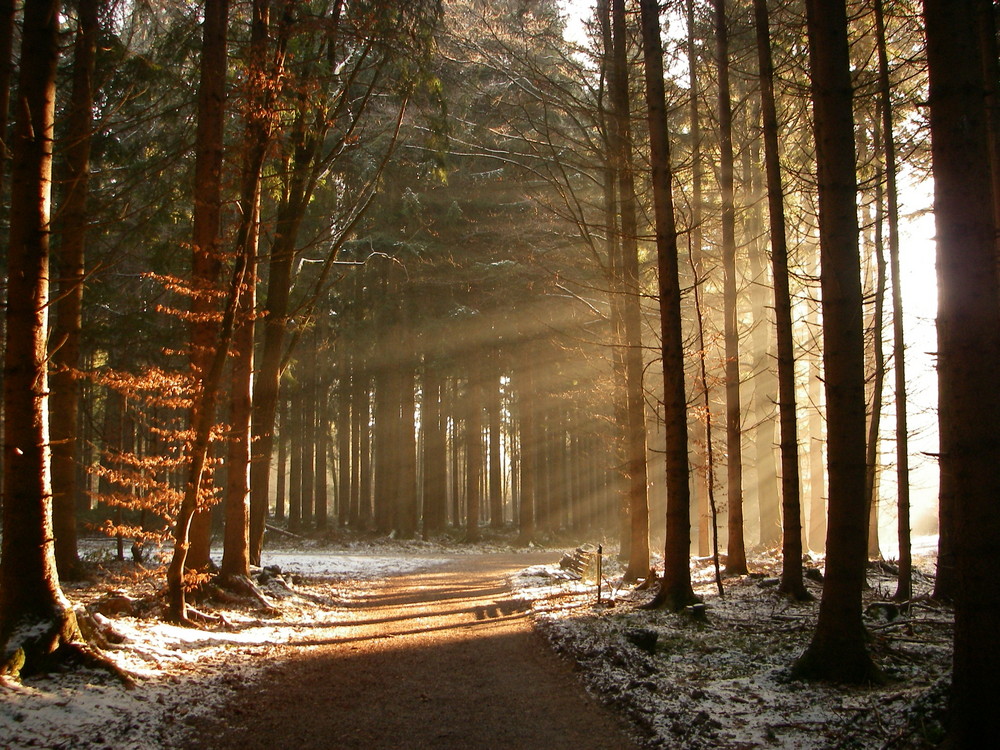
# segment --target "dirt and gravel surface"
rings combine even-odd
[[[196,730],[197,747],[277,750],[281,748],[393,749],[509,748],[545,750],[603,748],[626,750],[639,747],[619,720],[586,693],[567,662],[557,657],[533,630],[525,604],[510,595],[506,576],[529,565],[554,561],[551,554],[455,555],[451,561],[419,572],[387,578],[348,602],[343,624],[324,625],[298,642],[281,647],[275,661],[209,722]]]

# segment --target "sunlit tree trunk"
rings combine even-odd
[[[425,536],[441,532],[445,528],[447,511],[447,459],[445,427],[441,410],[441,381],[436,362],[425,356],[422,383],[423,396],[421,414],[421,427],[423,435],[423,485],[424,507],[423,522]]]
[[[941,476],[951,488],[954,518],[955,606],[954,656],[948,746],[962,749],[980,747],[984,738],[1000,734],[1000,685],[995,676],[1000,668],[1000,649],[994,636],[1000,626],[1000,591],[991,576],[1000,562],[1000,503],[1000,474],[996,471],[1000,460],[1000,394],[990,380],[1000,366],[1000,293],[996,271],[997,246],[988,137],[988,120],[981,52],[975,26],[978,0],[947,1],[925,0],[935,218],[937,235],[938,318],[938,379]]]
[[[328,373],[331,369],[325,349],[320,352],[320,346],[326,346],[323,341],[325,330],[320,329],[316,338],[323,344],[318,343],[314,368],[316,373],[315,400],[316,413],[314,439],[314,512],[315,526],[317,530],[326,530],[328,523],[328,508],[327,463],[329,428],[330,421],[328,410],[330,406]]]
[[[762,109],[772,267],[773,271],[775,322],[777,345],[781,468],[782,518],[782,566],[781,591],[797,599],[809,598],[803,582],[802,569],[803,544],[802,537],[795,381],[795,365],[783,186],[780,168],[779,131],[774,93],[774,72],[770,45],[769,18],[766,0],[754,0],[755,24]]]
[[[254,363],[254,344],[261,177],[271,132],[273,103],[264,85],[270,13],[269,0],[255,0],[252,9],[252,23],[244,107],[245,136],[239,205],[240,219],[236,235],[236,253],[244,258],[245,274],[239,294],[238,315],[233,340],[232,376],[230,390],[230,440],[228,448],[224,543],[221,571],[223,577],[248,577],[250,557],[249,538],[249,491],[251,446],[252,378]]]
[[[628,423],[626,396],[624,312],[625,297],[622,280],[622,265],[617,192],[617,127],[613,114],[608,113],[606,104],[613,61],[613,40],[610,11],[610,0],[599,0],[596,6],[598,22],[601,29],[602,53],[601,58],[602,84],[599,112],[604,134],[605,158],[604,162],[602,192],[605,221],[605,246],[607,257],[607,268],[612,349],[610,354],[612,370],[613,458],[613,492],[611,501],[615,512],[620,560],[628,561],[631,535],[628,511],[627,443]]]
[[[680,609],[696,600],[692,590],[689,563],[691,541],[687,417],[677,240],[671,184],[671,172],[663,68],[663,56],[658,4],[655,0],[640,0],[641,24],[651,156],[660,307],[664,390],[664,428],[666,440],[666,480],[667,498],[664,579],[652,605]]]
[[[711,403],[705,361],[704,322],[701,315],[701,304],[696,306],[699,347],[699,386],[703,399],[703,413],[697,421],[693,443],[704,442],[700,477],[695,461],[692,467],[695,473],[692,498],[698,519],[698,555],[708,556],[713,546],[718,546],[715,537],[714,485],[714,451],[711,446],[712,420]],[[703,180],[700,101],[700,87],[697,71],[698,58],[696,41],[695,0],[688,0],[686,9],[687,21],[687,42],[691,152],[691,219],[689,256],[694,276],[693,282],[697,287],[704,278],[703,263],[702,190]]]
[[[643,389],[643,369],[641,335],[640,284],[638,264],[638,240],[637,213],[633,169],[633,152],[630,119],[626,18],[624,0],[612,0],[612,22],[613,54],[611,98],[614,111],[612,134],[618,185],[622,256],[623,264],[625,355],[627,426],[626,453],[630,525],[629,559],[624,578],[633,581],[645,576],[649,569],[648,515],[645,407]]]
[[[66,115],[64,190],[59,227],[60,241],[56,255],[58,263],[58,289],[54,327],[50,336],[52,352],[50,386],[52,459],[53,515],[56,560],[62,578],[74,575],[78,562],[76,519],[79,442],[78,437],[80,341],[84,279],[84,249],[87,226],[87,198],[89,181],[91,137],[93,126],[93,75],[99,27],[100,0],[79,0],[77,7],[78,22],[75,36],[71,96]]]
[[[846,2],[809,0],[807,21],[817,149],[825,380],[828,422],[829,500],[826,570],[818,622],[809,646],[794,666],[796,676],[860,684],[880,676],[867,651],[861,597],[865,582],[866,557],[865,454],[865,420],[864,323],[862,306],[852,90],[848,49]]]
[[[535,426],[536,421],[535,406],[534,377],[532,355],[533,347],[527,343],[522,343],[518,366],[514,368],[514,385],[518,400],[517,406],[519,442],[520,446],[519,461],[520,472],[519,483],[519,504],[518,513],[519,543],[525,545],[533,540],[535,535],[535,473],[537,453]]]
[[[301,379],[300,384],[302,391],[302,423],[301,428],[302,468],[301,515],[303,528],[310,529],[314,526],[315,459],[316,379],[317,375],[313,363],[315,355],[316,337],[311,335],[306,350],[302,352],[302,358],[298,375]]]
[[[356,472],[353,460],[351,446],[352,425],[351,382],[350,363],[348,347],[342,331],[337,342],[337,387],[335,393],[335,399],[338,407],[336,427],[336,446],[338,466],[338,496],[337,523],[341,528],[349,524],[352,500],[351,485],[352,473]]]
[[[192,433],[187,453],[189,465],[183,500],[175,522],[173,555],[167,571],[170,620],[187,622],[182,575],[188,563],[192,517],[204,504],[206,468],[220,380],[231,333],[233,298],[227,301],[227,321],[215,322],[214,306],[206,307],[219,275],[218,247],[221,210],[221,181],[225,100],[225,75],[227,66],[226,33],[228,22],[228,0],[206,0],[204,13],[201,80],[199,92],[195,198],[194,259],[192,271],[193,313],[205,316],[213,322],[194,322],[191,327],[191,357],[194,382],[190,422]],[[235,279],[229,295],[237,294],[239,282]]]
[[[217,292],[221,269],[220,231],[222,207],[223,134],[226,98],[228,0],[206,0],[204,13],[201,76],[199,88],[193,224],[193,245],[191,279],[192,298],[191,302],[190,353],[195,405],[192,409],[191,424],[201,420],[197,413],[216,351],[219,331]],[[210,565],[211,514],[204,501],[211,482],[203,469],[197,469],[200,492],[193,519],[185,531],[185,545],[191,547],[183,554],[187,568],[200,569]]]
[[[868,511],[868,558],[877,559],[881,556],[878,524],[879,514],[879,449],[885,378],[885,358],[883,337],[884,329],[884,306],[887,270],[885,256],[883,190],[883,168],[879,162],[876,172],[874,235],[874,244],[876,267],[876,276],[873,302],[871,355],[873,367],[871,404],[866,445],[866,473],[865,494]],[[876,152],[882,149],[881,123],[877,123],[875,129],[874,148]]]
[[[275,509],[274,514],[277,519],[284,520],[287,497],[288,449],[288,434],[289,430],[288,419],[288,404],[287,399],[282,393],[278,399],[276,420],[277,448],[277,470],[275,497]]]
[[[481,480],[483,467],[482,418],[482,388],[481,375],[476,361],[478,358],[475,354],[468,366],[470,371],[466,386],[465,407],[466,416],[465,423],[466,466],[465,481],[467,506],[466,515],[466,530],[465,539],[469,542],[477,542],[480,536],[479,525],[481,494]]]
[[[417,487],[417,460],[415,394],[415,373],[412,340],[404,326],[400,325],[397,339],[402,357],[398,367],[400,414],[397,432],[398,446],[398,463],[397,518],[395,526],[399,536],[403,538],[412,538],[416,534],[419,522],[419,513]]]
[[[289,433],[289,462],[288,529],[293,532],[297,532],[301,530],[302,458],[302,406],[303,394],[301,384],[297,382],[290,382],[287,387],[288,395],[289,417],[288,421]]]
[[[0,551],[0,674],[18,671],[17,657],[22,655],[25,672],[40,669],[65,646],[79,637],[75,616],[60,587],[53,549],[49,463],[47,356],[46,343],[52,151],[58,35],[59,2],[52,0],[25,0],[13,150],[12,184],[7,269],[6,344],[4,352],[4,414],[3,536]]]
[[[504,514],[502,488],[501,439],[501,357],[499,349],[494,349],[489,356],[491,368],[491,377],[486,386],[488,390],[487,399],[489,442],[489,492],[490,524],[491,528],[502,528],[504,524]]]
[[[823,378],[821,352],[817,352],[809,356],[808,400],[811,406],[808,423],[809,446],[810,506],[810,517],[808,535],[810,549],[818,551],[825,550],[827,527],[826,436],[826,425],[822,410],[823,402]],[[820,326],[819,301],[810,301],[810,323],[813,330]],[[819,263],[817,260],[817,277]]]

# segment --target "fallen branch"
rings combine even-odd
[[[265,529],[296,539],[303,539],[304,537],[274,526],[269,524],[265,524]]]

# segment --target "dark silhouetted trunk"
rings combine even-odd
[[[935,216],[937,235],[938,318],[938,381],[941,478],[952,494],[954,566],[956,574],[954,652],[948,747],[963,748],[981,747],[984,738],[1000,734],[1000,685],[995,678],[1000,665],[1000,649],[994,636],[1000,624],[1000,589],[990,577],[1000,561],[1000,504],[996,501],[1000,493],[1000,440],[996,427],[1000,420],[1000,394],[990,380],[1000,366],[1000,294],[996,272],[997,250],[988,136],[988,120],[980,44],[975,25],[981,0],[925,0]]]
[[[896,455],[899,562],[898,583],[894,598],[900,601],[908,601],[912,593],[912,560],[911,547],[907,387],[906,383],[904,327],[899,256],[899,218],[896,147],[894,132],[883,0],[875,0],[876,38],[879,66],[879,96],[881,101],[885,160],[889,255],[893,317],[893,349]]]
[[[769,19],[766,0],[754,0],[757,50],[761,93],[771,251],[774,291],[775,326],[777,343],[781,469],[782,517],[782,592],[800,600],[810,597],[803,584],[802,558],[803,554],[795,383],[795,364],[783,189],[781,173],[777,115],[774,94],[774,74],[770,44]]]
[[[745,574],[747,570],[743,524],[742,432],[741,421],[739,349],[739,338],[737,324],[737,299],[734,179],[734,165],[732,135],[732,112],[729,79],[729,50],[725,0],[714,0],[715,11],[716,58],[719,81],[720,184],[722,209],[722,262],[724,274],[724,322],[726,403],[728,539],[726,570],[728,574]]]
[[[861,600],[866,570],[865,439],[866,416],[865,399],[864,330],[860,276],[859,234],[856,206],[857,185],[846,3],[827,0],[809,0],[807,8],[818,174],[825,379],[828,418],[829,500],[826,571],[818,621],[811,643],[793,667],[796,676],[859,684],[879,678],[879,673],[867,652]]]
[[[661,324],[661,340],[664,386],[664,418],[667,503],[663,582],[651,605],[679,609],[696,601],[691,584],[689,562],[691,541],[686,389],[684,381],[684,361],[677,240],[671,185],[671,172],[663,71],[663,56],[657,0],[641,0],[640,5],[651,157]]]
[[[633,170],[633,152],[630,119],[626,18],[624,0],[612,0],[612,29],[613,45],[611,87],[610,91],[613,108],[612,142],[618,180],[624,300],[624,314],[627,429],[626,450],[630,526],[628,563],[624,578],[634,581],[645,576],[649,569],[649,527],[648,514],[645,409],[641,334],[640,285],[638,265],[638,242],[637,211]]]
[[[54,555],[49,472],[49,436],[47,420],[47,325],[50,203],[56,68],[58,52],[59,3],[53,0],[25,0],[15,127],[12,143],[13,163],[7,267],[6,346],[4,352],[4,413],[3,537],[0,558],[0,674],[17,670],[10,662],[19,652],[24,656],[23,672],[41,669],[65,646],[80,637],[73,610],[61,591]]]

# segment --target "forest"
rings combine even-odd
[[[997,4],[988,0],[254,0],[0,0],[0,242],[2,246],[2,549],[0,553],[0,678],[8,682],[81,664],[118,672],[68,588],[95,575],[88,545],[102,538],[117,564],[155,571],[160,620],[191,629],[214,627],[204,591],[269,607],[260,579],[274,545],[433,542],[445,548],[602,549],[624,589],[647,593],[634,610],[700,618],[704,596],[691,577],[703,568],[719,591],[764,575],[761,558],[775,559],[775,598],[815,607],[805,648],[788,664],[790,679],[848,686],[884,685],[889,678],[872,653],[871,571],[893,571],[885,601],[906,619],[918,602],[943,607],[954,619],[944,747],[978,748],[998,727],[1000,512],[1000,396],[987,373],[1000,371],[1000,60]],[[933,569],[917,570],[912,553],[917,537],[936,543]]]

